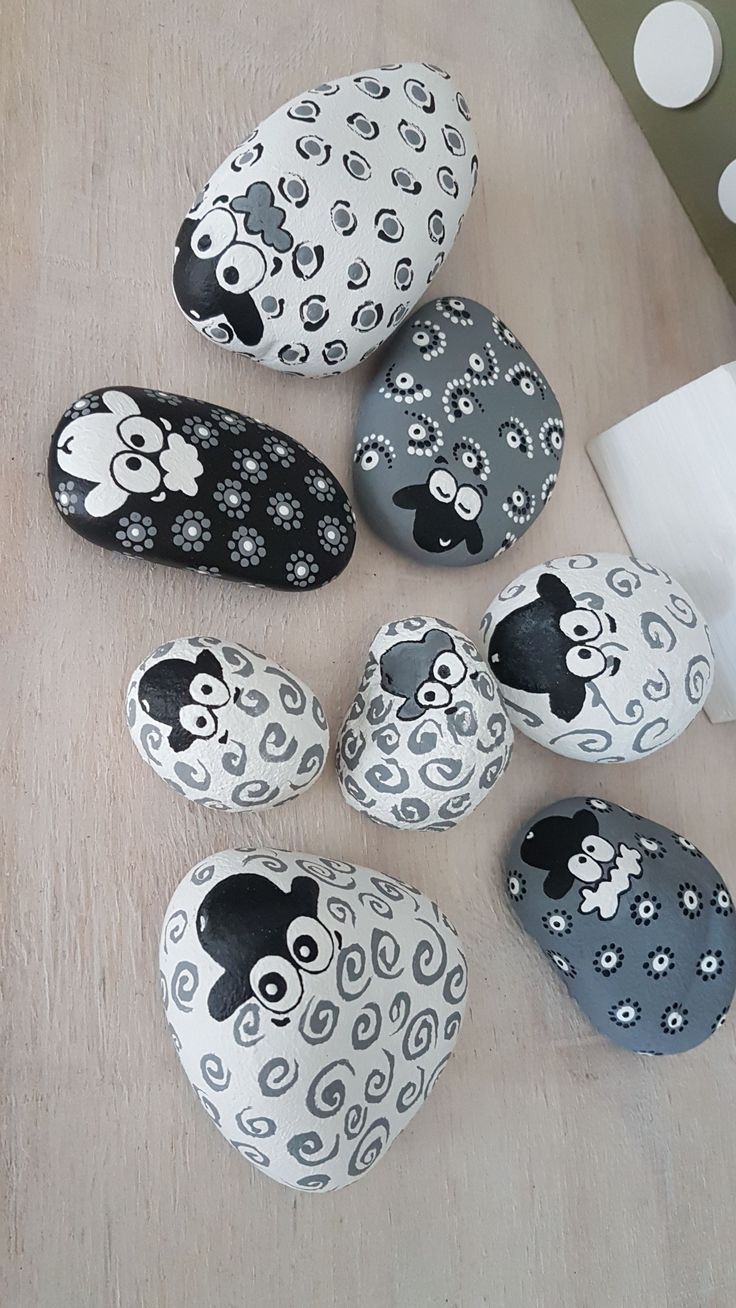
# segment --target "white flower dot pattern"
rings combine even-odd
[[[289,492],[275,492],[269,499],[267,506],[267,512],[276,526],[286,531],[296,530],[300,527],[303,520],[303,514],[299,500]]]
[[[319,573],[319,567],[312,554],[303,550],[297,550],[290,557],[286,565],[286,576],[291,585],[298,588],[305,588],[315,583]]]

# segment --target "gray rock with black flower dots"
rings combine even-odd
[[[126,698],[127,723],[135,748],[159,776],[185,798],[210,808],[237,811],[272,808],[298,796],[315,782],[323,770],[330,735],[321,702],[305,683],[278,664],[234,642],[224,642],[214,637],[177,638],[157,648],[137,667],[130,680]]]
[[[511,841],[506,860],[506,887],[515,915],[544,951],[584,1013],[599,1031],[629,1050],[645,1054],[668,1054],[686,1051],[702,1043],[723,1023],[736,987],[736,922],[731,895],[718,871],[690,840],[655,822],[599,798],[572,797],[551,804],[526,823]]]
[[[487,308],[466,298],[446,297],[425,303],[392,339],[363,398],[355,430],[354,479],[357,500],[368,522],[381,537],[409,556],[431,565],[465,566],[489,560],[512,546],[540,514],[556,483],[564,441],[564,429],[559,405],[546,378],[509,327]]]
[[[370,647],[361,685],[339,732],[336,760],[339,781],[345,801],[378,823],[400,829],[449,830],[484,800],[508,764],[514,739],[511,725],[490,669],[472,642],[452,625],[435,618],[415,617],[388,623],[379,630]]]

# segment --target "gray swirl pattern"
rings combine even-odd
[[[512,729],[493,677],[474,645],[457,629],[438,619],[419,617],[390,622],[380,629],[371,645],[361,686],[343,722],[336,749],[337,772],[345,801],[381,824],[408,830],[449,830],[477,807],[506,768],[512,749]]]
[[[363,1174],[379,1160],[422,1103],[453,1048],[462,1020],[468,973],[454,927],[426,896],[395,879],[333,859],[268,850],[230,850],[202,861],[181,881],[164,918],[160,954],[162,1000],[177,1028],[169,1027],[174,1046],[203,1108],[239,1153],[270,1177],[298,1189],[319,1191],[340,1188]],[[263,976],[265,987],[238,1004],[219,1007],[224,971],[206,929],[222,895],[242,885],[263,906],[272,900],[285,908],[293,902],[292,960],[287,968],[279,962],[277,935],[268,935],[268,954],[261,963],[257,933],[238,936],[251,961],[247,994]],[[267,1002],[276,975],[291,984],[286,1011]],[[232,906],[223,920],[232,921]]]
[[[126,718],[133,741],[142,757],[176,792],[208,808],[235,810],[272,807],[295,797],[314,783],[324,767],[330,737],[323,709],[313,692],[296,677],[252,651],[208,636],[176,639],[155,651],[135,670],[126,694]]]
[[[493,599],[481,622],[491,669],[500,686],[511,721],[523,732],[561,755],[593,762],[621,762],[642,758],[668,744],[682,732],[705,702],[713,677],[713,653],[706,623],[680,585],[657,567],[631,557],[603,554],[559,558],[530,569]]]

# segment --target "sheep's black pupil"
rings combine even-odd
[[[128,469],[132,471],[136,471],[141,468],[142,464],[140,459],[135,457],[130,457],[127,461],[127,465]]]
[[[584,625],[578,625],[575,629],[575,634],[580,636],[584,636],[586,634]]]
[[[309,935],[303,935],[297,938],[295,946],[295,951],[298,957],[301,961],[310,962],[316,958],[318,950],[315,942]]]
[[[447,665],[442,665],[438,670],[438,676],[445,677],[449,676],[449,670]]]
[[[435,697],[435,692],[431,689],[427,689],[426,696],[429,701],[433,700]]]
[[[144,444],[144,438],[141,434],[137,433],[130,436],[130,443],[137,448],[141,448]]]
[[[239,276],[237,269],[231,266],[226,268],[223,273],[223,277],[226,283],[231,285],[237,283]]]
[[[204,234],[200,237],[198,244],[200,250],[205,250],[209,249],[212,243],[212,239],[210,235]]]
[[[580,657],[583,659],[589,659],[591,656],[591,651],[587,649],[580,649]]]
[[[202,730],[206,725],[206,718],[202,716],[197,719],[197,726]]]
[[[202,685],[202,694],[210,694],[212,691],[212,687],[208,684]]]
[[[261,982],[261,988],[264,995],[270,1000],[279,1000],[283,998],[286,992],[286,983],[283,977],[275,971],[266,975]]]

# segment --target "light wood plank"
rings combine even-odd
[[[322,696],[334,730],[356,687],[365,648],[382,621],[412,612],[437,613],[472,634],[491,594],[538,559],[585,548],[618,549],[624,542],[584,450],[585,440],[651,400],[736,355],[736,312],[568,0],[403,0],[399,3],[180,0],[29,0],[4,6],[1,40],[5,192],[2,469],[4,783],[2,813],[3,1093],[8,1246],[0,1300],[13,1308],[234,1308],[246,1305],[383,1308],[727,1305],[736,1299],[733,1241],[735,1027],[683,1060],[635,1060],[599,1038],[564,1000],[559,984],[515,926],[500,896],[501,852],[515,826],[554,795],[603,792],[691,835],[733,879],[735,730],[700,720],[666,752],[639,764],[598,772],[519,741],[514,764],[487,804],[448,837],[377,831],[341,802],[334,773],[287,809],[247,818],[197,811],[154,780],[129,744],[121,711],[128,673],[158,641],[180,632],[212,632],[259,646],[309,681]],[[363,526],[351,570],[328,590],[294,601],[105,556],[75,537],[52,512],[45,482],[46,444],[61,409],[89,386],[124,381],[182,391],[262,416],[308,443],[348,479],[352,421],[365,370],[330,383],[285,379],[226,355],[195,335],[176,311],[168,287],[172,239],[194,189],[258,116],[321,78],[408,56],[447,64],[468,94],[481,142],[481,184],[439,289],[483,298],[514,326],[556,386],[570,429],[560,484],[549,510],[510,556],[464,573],[425,570],[391,554]],[[373,1174],[336,1196],[296,1196],[267,1182],[226,1147],[194,1101],[166,1038],[155,986],[157,938],[162,911],[181,873],[212,848],[262,841],[341,856],[410,878],[439,898],[467,941],[472,977],[469,1017],[453,1064],[424,1111]]]

